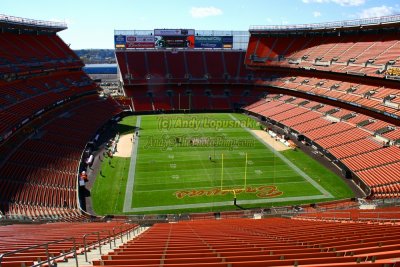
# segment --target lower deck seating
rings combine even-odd
[[[107,240],[107,239],[135,228],[137,225],[118,222],[99,223],[95,223],[60,223],[36,224],[20,224],[4,226],[0,226],[0,255],[46,243],[59,240],[68,239],[64,241],[53,244],[49,244],[47,251],[51,257],[58,256],[65,252],[75,251],[74,244],[74,240],[78,254],[84,245],[83,239],[84,235],[89,234],[86,238],[86,244],[91,245],[95,243],[98,239],[97,234],[90,234],[98,231],[100,240]],[[37,261],[42,261],[47,260],[46,247],[42,246],[15,253],[5,255],[0,262],[1,266],[17,267],[24,266],[30,266]],[[63,261],[72,256],[71,254],[58,259],[57,261]]]
[[[132,99],[134,110],[138,112],[144,111],[171,110],[230,110],[245,105],[250,104],[259,99],[262,93],[259,89],[251,90],[237,85],[233,86],[213,85],[209,84],[207,85],[190,85],[178,87],[171,86],[159,87],[153,89],[149,89],[146,87],[130,87],[125,84],[125,93],[129,99]]]
[[[18,149],[11,154],[0,168],[0,209],[5,215],[18,218],[26,216],[32,218],[51,218],[55,219],[72,217],[80,214],[77,201],[77,175],[81,154],[86,144],[95,134],[97,130],[101,126],[120,110],[111,99],[101,100],[97,95],[83,98],[79,100],[76,106],[70,106],[59,116],[55,118],[42,128],[36,129],[36,133],[29,139],[19,145]]]
[[[175,266],[257,266],[358,266],[393,266],[400,254],[397,239],[400,234],[400,227],[391,225],[345,224],[332,222],[304,221],[278,218],[256,220],[248,219],[204,220],[169,224],[157,224],[138,237],[98,260],[93,261],[93,266]]]

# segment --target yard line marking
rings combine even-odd
[[[125,196],[123,211],[123,212],[127,212],[131,209],[131,205],[132,201],[134,184],[135,178],[136,163],[137,157],[137,152],[139,145],[139,138],[134,132],[133,136],[134,146],[132,150],[130,164],[127,182]],[[137,119],[135,127],[139,129],[141,124],[141,116],[138,116]]]
[[[274,149],[267,143],[252,132],[249,128],[242,126],[243,130],[244,129],[252,135],[258,140],[262,143],[268,148],[278,157],[283,161],[296,172],[311,184],[322,193],[322,194],[327,196],[333,198],[333,196],[304,172],[296,166],[289,160],[283,155]],[[233,116],[231,115],[233,114],[229,114],[229,115],[233,120],[238,121],[238,119]]]

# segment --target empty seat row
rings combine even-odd
[[[377,34],[362,33],[344,36],[307,36],[279,37],[272,35],[268,37],[262,35],[252,34],[250,38],[245,63],[251,66],[279,66],[295,68],[312,68],[325,71],[332,71],[346,73],[361,73],[373,76],[378,76],[383,77],[382,71],[385,64],[390,61],[395,62],[399,60],[400,48],[400,41],[398,37],[395,33],[388,32]]]
[[[317,266],[343,266],[362,265],[381,261],[389,263],[394,263],[398,254],[397,238],[400,234],[398,226],[379,226],[364,224],[344,224],[331,222],[305,221],[277,218],[255,220],[243,219],[206,220],[183,222],[172,224],[156,224],[141,235],[98,260],[93,261],[93,266],[182,266],[186,265],[195,266],[302,266],[312,265]]]

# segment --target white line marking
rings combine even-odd
[[[132,150],[131,157],[130,166],[129,170],[127,183],[126,188],[123,212],[129,212],[131,208],[132,199],[133,195],[133,191],[135,178],[136,163],[137,157],[137,152],[139,145],[139,138],[134,132],[133,136],[134,140],[134,146]],[[140,128],[141,122],[141,116],[138,116],[137,119],[135,127]]]

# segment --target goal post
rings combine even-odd
[[[236,198],[236,191],[245,191],[247,187],[247,171],[248,159],[248,155],[246,152],[245,157],[244,175],[243,180],[243,187],[241,188],[236,188],[234,185],[233,188],[224,188],[224,154],[221,154],[221,181],[220,188],[221,192],[232,192],[234,196],[235,200]]]

